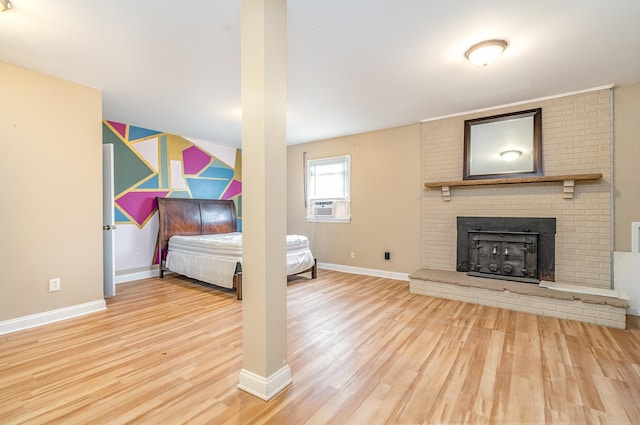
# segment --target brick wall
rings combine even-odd
[[[603,89],[594,91],[422,123],[422,170],[424,182],[461,180],[463,165],[463,132],[464,120],[542,107],[543,175],[603,173],[603,180],[593,182],[576,182],[574,199],[563,199],[562,183],[527,184],[461,187],[452,188],[451,201],[444,201],[440,189],[426,189],[423,196],[423,267],[446,270],[455,270],[456,254],[456,216],[553,217],[557,219],[555,276],[557,282],[604,288],[609,288],[611,283],[611,89]]]

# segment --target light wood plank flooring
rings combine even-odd
[[[318,279],[297,278],[288,284],[289,357],[294,383],[268,403],[237,389],[241,360],[241,306],[232,292],[212,288],[181,277],[150,279],[118,285],[118,296],[108,301],[109,310],[33,329],[0,336],[0,424],[185,424],[616,424],[640,424],[640,319],[628,316],[629,330],[620,330],[410,294],[407,282],[320,270]]]

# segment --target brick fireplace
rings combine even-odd
[[[482,264],[484,272],[495,275],[491,268],[513,277],[514,269],[521,267],[517,274],[531,274],[532,265],[519,262],[532,261],[512,254],[516,250],[523,252],[531,242],[520,238],[523,233],[541,233],[518,221],[551,218],[555,220],[554,253],[550,271],[546,266],[538,266],[533,280],[548,281],[589,289],[610,290],[612,281],[611,204],[611,89],[601,89],[582,93],[530,102],[508,107],[422,122],[422,172],[424,182],[456,181],[462,178],[464,120],[542,107],[542,142],[543,176],[554,176],[602,173],[602,180],[577,182],[571,188],[573,197],[563,196],[563,183],[528,183],[453,187],[445,198],[441,190],[427,189],[423,191],[423,216],[422,229],[423,251],[422,266],[431,278],[435,275],[456,285],[456,291],[468,291],[455,295],[460,299],[470,300],[479,299],[476,290],[464,285],[470,282],[491,281],[489,286],[510,287],[524,287],[523,291],[544,290],[534,283],[514,282],[495,283],[496,279],[488,279],[466,275],[465,264],[478,268],[478,258],[493,260]],[[472,235],[465,235],[467,242],[483,244],[489,251],[477,251],[475,261],[470,254],[465,260],[458,253],[458,217],[482,217],[489,223],[500,217],[508,217],[518,224],[500,231],[489,240],[477,239],[488,235],[483,225]],[[545,315],[539,307],[533,308],[528,301],[518,309]],[[502,242],[505,232],[515,239],[507,241],[507,262]],[[578,319],[581,314],[566,312],[554,316]]]

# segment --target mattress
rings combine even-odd
[[[238,263],[242,264],[242,232],[205,235],[185,236],[173,235],[169,241],[166,263],[167,269],[192,278],[227,288],[233,288],[233,277]],[[287,275],[299,273],[312,267],[314,263],[314,259],[309,247],[309,241],[305,236],[297,235],[287,235]]]

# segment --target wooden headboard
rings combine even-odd
[[[191,235],[212,234],[236,232],[238,228],[236,208],[233,200],[223,200],[180,198],[163,198],[157,197],[159,217],[159,229],[158,250],[160,265],[162,269],[162,261],[166,259],[169,238],[174,235]]]

